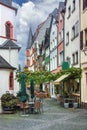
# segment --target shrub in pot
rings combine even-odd
[[[14,108],[15,108],[17,103],[17,99],[14,95],[9,93],[6,93],[2,95],[1,100],[2,109],[5,110],[14,110]]]

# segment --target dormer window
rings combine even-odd
[[[7,38],[12,39],[13,37],[13,26],[12,25],[8,20],[5,25],[6,35]]]

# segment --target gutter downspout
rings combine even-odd
[[[9,47],[9,62],[11,65],[11,47]]]
[[[80,37],[81,25],[81,0],[79,0],[79,65],[81,69],[81,56],[80,43]],[[80,106],[78,107],[82,107],[81,102],[81,76],[79,79],[79,83],[80,95]]]

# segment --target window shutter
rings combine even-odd
[[[80,34],[80,48],[82,51],[83,47],[83,31],[81,31]]]

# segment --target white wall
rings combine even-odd
[[[51,71],[57,69],[57,28],[56,24],[53,23],[55,23],[55,19],[53,19],[51,30],[50,37],[50,69]]]
[[[76,22],[79,21],[79,0],[74,1],[76,2],[75,9],[75,10],[72,14],[72,8],[73,0],[67,0],[66,8],[65,19],[65,59],[66,61],[66,57],[70,57],[71,61],[71,65],[72,63],[72,54],[76,52],[77,50],[78,52],[78,58],[79,56],[80,42],[79,36],[78,34],[78,38],[77,36],[73,41],[71,41],[72,35],[72,30],[73,24],[74,26]],[[69,33],[69,43],[70,44],[66,45],[66,35],[68,31]],[[71,6],[71,16],[68,18],[67,19],[68,15],[68,7]],[[77,66],[78,68],[80,64],[80,63],[80,60]]]
[[[16,48],[15,50],[13,49],[9,50],[7,49],[4,49],[0,50],[0,55],[10,64],[14,67],[18,68],[18,50]]]
[[[7,91],[9,91],[9,77],[10,71],[8,70],[1,70],[0,68],[0,78],[1,76],[0,85],[0,99],[2,95],[2,94],[6,92]]]
[[[12,23],[13,27],[13,39],[16,39],[16,32],[15,34],[16,30],[15,26],[16,24],[16,15],[15,10],[12,9],[7,7],[8,6],[5,6],[1,4],[0,5],[0,36],[5,37],[6,37],[5,30],[5,24],[8,20],[9,21]],[[0,55],[12,66],[16,68],[18,68],[18,49],[10,49],[12,50],[6,49],[0,49]],[[11,70],[3,69],[1,70],[0,71],[0,77],[2,77],[2,80],[0,80],[1,85],[0,88],[1,89],[0,92],[0,96],[7,91],[8,91],[9,87],[8,88],[9,82],[8,84],[9,80],[9,74]],[[15,78],[16,73],[16,69],[14,72],[14,89],[13,93],[16,94],[19,89],[19,85],[15,79],[16,77]],[[0,38],[0,45],[4,43],[6,40],[5,38]]]
[[[6,21],[10,21],[12,24],[14,28],[12,29],[16,29],[15,28],[16,21],[15,23],[16,18],[15,15],[15,11],[10,8],[5,7],[7,6],[0,5],[0,17],[1,15],[0,20],[1,18],[0,23],[0,36],[5,36],[5,32],[4,28],[5,30],[5,25]],[[6,14],[6,12],[7,12],[7,13]],[[15,36],[14,37],[15,39]]]
[[[13,33],[14,31],[13,36],[14,40],[16,38],[15,33],[15,27],[16,21],[15,23],[16,18],[15,15],[15,11],[14,10],[10,8],[6,8],[6,6],[0,5],[0,36],[4,36],[5,38],[5,25],[6,21],[10,21],[12,23],[13,27]],[[1,45],[1,40],[0,43]],[[6,14],[6,12],[7,12],[7,13]]]

